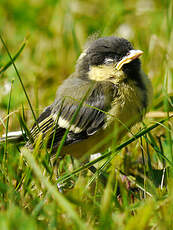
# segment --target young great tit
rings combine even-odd
[[[42,135],[42,138],[47,140],[46,144],[49,149],[52,145],[54,151],[56,151],[67,129],[69,129],[62,150],[62,155],[66,154],[70,154],[74,156],[79,157],[89,151],[92,147],[100,142],[115,129],[118,139],[124,135],[132,126],[141,120],[149,105],[152,97],[152,86],[150,81],[141,69],[141,64],[139,58],[143,52],[139,50],[135,50],[129,41],[123,38],[111,36],[97,39],[87,44],[83,52],[78,59],[74,73],[64,81],[57,91],[55,101],[42,112],[37,121],[30,130],[31,139],[35,142],[28,140],[27,146],[34,146],[40,134]],[[17,141],[22,141],[23,137],[21,133],[9,133],[8,140]],[[5,136],[1,141],[5,140]]]

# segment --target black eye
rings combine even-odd
[[[110,57],[106,57],[104,61],[104,64],[108,65],[113,63],[114,61],[114,59]]]

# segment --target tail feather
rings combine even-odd
[[[10,132],[7,134],[7,138],[5,133],[0,139],[0,144],[2,144],[6,142],[6,138],[8,142],[11,143],[19,143],[23,141],[24,141],[24,136],[22,132],[23,131],[18,131],[14,132]]]

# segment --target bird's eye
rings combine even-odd
[[[114,61],[114,59],[112,58],[105,58],[104,63],[107,65],[112,64]]]

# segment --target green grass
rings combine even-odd
[[[173,38],[173,1],[116,0],[102,1],[95,0],[83,1],[79,0],[71,1],[64,0],[24,1],[1,0],[0,9],[1,18],[0,23],[1,35],[7,47],[1,41],[0,49],[0,134],[22,128],[26,130],[33,125],[34,119],[45,107],[53,102],[57,88],[66,77],[73,72],[75,63],[88,37],[97,35],[106,36],[111,35],[124,36],[132,42],[135,48],[143,50],[142,64],[144,70],[149,76],[152,82],[154,90],[154,96],[152,105],[148,114],[141,125],[132,130],[132,134],[127,135],[121,142],[119,146],[112,146],[98,158],[88,163],[83,164],[81,160],[72,160],[70,156],[66,156],[58,165],[54,165],[46,148],[39,150],[39,139],[32,153],[21,146],[6,143],[0,147],[0,229],[40,229],[127,229],[172,229],[173,201],[173,120],[171,116],[173,112]],[[93,175],[86,169],[93,165],[97,166],[97,172]],[[96,152],[97,145],[92,148],[89,153]],[[102,183],[103,175],[107,180],[106,186]],[[60,186],[64,193],[60,193],[56,185]],[[110,134],[106,142],[114,134]]]

